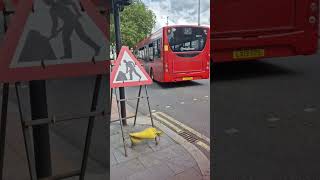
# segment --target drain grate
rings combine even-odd
[[[182,131],[178,134],[189,142],[192,143],[194,143],[199,140],[196,136],[190,133],[185,131]]]

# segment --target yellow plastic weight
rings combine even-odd
[[[151,127],[153,128],[147,128],[144,130],[139,132],[131,133],[129,134],[132,144],[136,144],[141,142],[142,141],[146,139],[155,139],[155,138],[160,136],[162,132],[157,130],[158,129]]]

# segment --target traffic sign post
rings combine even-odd
[[[140,99],[146,98],[150,115],[151,125],[154,127],[153,119],[150,104],[149,97],[147,89],[147,85],[152,84],[152,80],[150,77],[129,49],[128,47],[122,47],[120,52],[114,64],[111,74],[110,80],[111,84],[112,92],[114,91],[116,97],[118,113],[120,118],[111,122],[120,121],[121,130],[123,143],[124,147],[125,156],[127,156],[127,153],[124,133],[123,130],[123,120],[134,118],[134,126],[136,123],[139,105],[140,103]],[[121,102],[125,103],[130,100],[137,100],[135,115],[127,117],[121,116],[121,108],[120,104]],[[137,97],[132,99],[124,98],[119,97],[120,93],[120,88],[129,87],[131,86],[139,86],[139,91]],[[141,91],[143,86],[145,91],[145,96],[142,96]],[[157,143],[157,138],[156,141]]]
[[[9,95],[9,83],[3,83],[2,90],[2,98],[1,113],[0,136],[0,179],[2,179],[3,175],[4,160],[5,152],[6,137],[7,125],[7,118]],[[6,10],[3,0],[0,0],[0,11],[2,11],[3,17],[3,22],[4,32],[6,32],[7,31]]]
[[[8,99],[9,93],[9,85],[8,83],[4,83],[3,85],[2,94],[2,100],[1,113],[0,138],[0,178],[1,180],[3,176],[4,158],[5,150],[6,138],[7,120]]]
[[[36,170],[38,178],[44,178],[52,175],[51,158],[50,141],[49,128],[49,124],[45,124],[38,126],[34,127],[33,131],[34,151]],[[46,85],[46,80],[39,80],[37,81],[32,81],[29,83],[30,95],[31,114],[32,120],[36,120],[41,119],[48,118],[48,108],[47,104]]]
[[[113,5],[113,12],[115,29],[116,45],[117,57],[119,54],[122,46],[121,37],[120,20],[120,16],[119,12],[122,8],[123,11],[124,6],[130,5],[131,4],[131,0],[114,0],[112,1]],[[122,118],[124,118],[123,122],[121,122],[125,125],[127,125],[126,118],[125,120],[126,114],[126,106],[125,102],[120,102],[120,109]],[[121,99],[125,99],[125,89],[122,87],[120,87],[119,90],[120,97]]]

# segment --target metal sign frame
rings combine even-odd
[[[25,81],[35,80],[56,79],[67,77],[89,76],[91,75],[104,74],[107,69],[106,67],[110,65],[110,60],[108,56],[105,61],[95,61],[93,57],[90,62],[77,62],[65,64],[57,64],[45,66],[38,66],[40,65],[29,67],[20,67],[10,68],[10,64],[13,58],[21,36],[23,32],[29,13],[33,11],[33,0],[24,0],[17,3],[16,11],[11,20],[11,22],[3,40],[0,44],[0,82],[12,83],[16,82]],[[83,9],[92,20],[97,27],[101,30],[106,39],[109,39],[107,28],[109,27],[105,17],[103,17],[97,9],[95,5],[89,0],[79,0]]]
[[[125,155],[126,158],[127,156],[127,150],[126,146],[125,137],[123,129],[123,122],[121,121],[134,118],[134,121],[133,126],[137,125],[136,124],[137,117],[139,108],[140,100],[145,98],[147,102],[149,113],[151,124],[152,127],[155,127],[150,104],[150,97],[149,97],[147,85],[140,85],[139,88],[138,96],[136,98],[128,99],[122,99],[119,97],[120,93],[120,90],[117,88],[111,89],[111,95],[110,99],[112,104],[113,99],[112,97],[114,92],[116,98],[118,115],[118,119],[114,120],[111,120],[111,122],[115,122],[119,121],[120,122],[121,132],[123,144]],[[121,114],[121,109],[120,104],[121,102],[134,101],[132,100],[137,100],[136,105],[135,114],[131,116],[127,117],[122,117]],[[145,92],[145,96],[142,95],[142,87],[144,87]],[[158,141],[155,137],[156,145],[158,145]],[[117,90],[117,89],[118,89],[118,93]]]
[[[48,118],[33,120],[27,119],[24,110],[25,108],[22,107],[21,97],[19,91],[21,88],[20,82],[15,82],[15,92],[17,99],[20,119],[26,153],[28,164],[30,179],[33,180],[38,180],[36,168],[36,164],[34,146],[33,135],[32,131],[34,126],[46,124],[54,125],[54,124],[72,120],[76,120],[80,118],[88,118],[88,123],[82,157],[81,167],[77,170],[61,174],[57,174],[43,179],[62,179],[79,176],[79,180],[84,180],[85,174],[86,172],[93,131],[94,126],[95,118],[99,116],[106,117],[108,116],[106,109],[97,109],[98,99],[101,90],[102,76],[101,74],[96,76],[93,95],[91,104],[91,108],[89,113],[84,113],[73,116],[64,116],[54,115]],[[4,178],[3,177],[5,146],[7,123],[8,102],[9,92],[9,83],[3,83],[2,100],[1,115],[0,113],[1,120],[0,143],[0,179]]]
[[[111,74],[111,87],[114,88],[122,87],[135,86],[147,85],[152,84],[152,80],[148,74],[145,70],[141,65],[140,63],[135,57],[132,53],[127,46],[123,46],[113,66]],[[119,83],[113,83],[114,79],[115,79],[120,66],[120,64],[125,52],[126,52],[135,63],[135,64],[142,72],[147,79],[148,80],[142,81],[127,82]]]

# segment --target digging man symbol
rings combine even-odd
[[[100,46],[91,39],[85,32],[79,20],[81,16],[80,10],[78,8],[76,4],[73,0],[43,0],[44,3],[50,7],[50,15],[52,19],[53,24],[52,26],[52,30],[50,39],[56,37],[61,30],[62,32],[62,37],[64,49],[64,56],[60,59],[72,58],[71,36],[73,32],[76,32],[81,41],[82,41],[92,48],[94,51],[94,56],[98,56],[100,50]],[[58,29],[58,19],[62,20],[63,24],[62,28]],[[74,12],[71,10],[73,8]]]
[[[133,80],[133,73],[137,76],[139,77],[139,81],[142,77],[141,76],[137,71],[135,67],[136,65],[133,61],[123,60],[123,61],[126,65],[126,75],[128,72],[130,76],[130,80]]]

